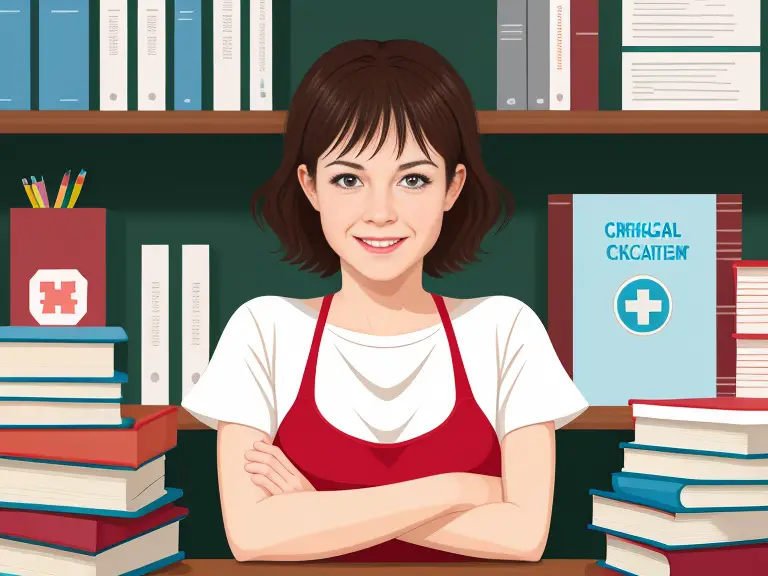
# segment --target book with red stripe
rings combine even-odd
[[[599,83],[598,79],[599,65],[599,11],[598,0],[571,0],[571,110],[599,110]]]
[[[731,265],[741,258],[741,195],[649,194],[550,194],[548,208],[548,333],[560,360],[591,405],[624,405],[630,397],[735,396],[735,343],[732,337],[735,305]]]

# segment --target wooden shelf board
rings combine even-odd
[[[291,563],[239,563],[233,560],[197,559],[199,560],[186,560],[153,573],[158,575],[175,576],[185,575],[196,576],[352,576],[358,575],[373,576],[397,575],[398,576],[435,576],[447,574],[457,575],[504,576],[583,576],[588,565],[594,565],[595,560],[569,559],[559,559],[543,560],[537,563],[491,562],[475,562],[440,564],[397,564]]]
[[[564,429],[575,430],[630,430],[634,429],[631,406],[595,406],[589,408],[580,416],[564,427]],[[207,430],[210,429],[199,421],[184,409],[179,406],[178,413],[178,430]],[[122,405],[122,416],[137,419],[157,409],[157,406],[127,405]]]
[[[757,134],[768,134],[768,111],[490,111],[478,111],[479,132],[483,134]],[[287,113],[282,111],[0,111],[0,134],[279,134],[283,132]]]

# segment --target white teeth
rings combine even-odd
[[[373,247],[388,247],[395,244],[400,240],[388,240],[384,241],[374,240],[360,239],[365,243]]]

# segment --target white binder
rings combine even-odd
[[[127,81],[128,72],[127,49],[127,0],[101,0],[100,5],[99,25],[100,81],[100,110],[123,111],[128,110],[127,101],[128,94]]]
[[[209,257],[209,245],[182,245],[182,280],[181,284],[182,296],[182,398],[195,385],[207,366],[209,359],[210,294]]]
[[[273,49],[273,21],[272,0],[251,0],[250,7],[250,36],[249,40],[250,50],[250,110],[257,110],[264,111],[273,109],[272,69]]]
[[[137,102],[138,110],[166,110],[166,0],[138,0],[137,61]]]
[[[219,111],[225,110],[236,111],[241,110],[241,15],[240,0],[213,0],[213,109]]]
[[[168,405],[170,401],[169,358],[169,245],[142,245],[141,300],[141,403],[145,405]]]

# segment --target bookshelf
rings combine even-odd
[[[634,430],[631,406],[591,406],[579,417],[567,425],[562,429],[573,430]],[[209,428],[201,423],[182,407],[178,407],[178,430],[209,430]],[[123,404],[122,409],[123,416],[138,419],[158,408],[156,406]]]
[[[399,576],[434,576],[438,574],[493,576],[583,576],[589,565],[594,565],[595,560],[575,559],[561,559],[543,560],[537,563],[478,563],[472,562],[444,565],[429,564],[419,565],[396,564],[392,566],[381,564],[362,565],[358,564],[345,565],[338,563],[308,564],[240,563],[233,560],[201,560],[187,560],[154,573],[160,576],[220,576],[336,576],[369,575],[381,576],[395,573]]]
[[[735,111],[729,112],[691,111],[498,111],[478,111],[478,125],[480,134],[768,134],[768,111]],[[286,111],[133,111],[119,112],[95,111],[0,111],[0,134],[272,134],[283,134]]]

